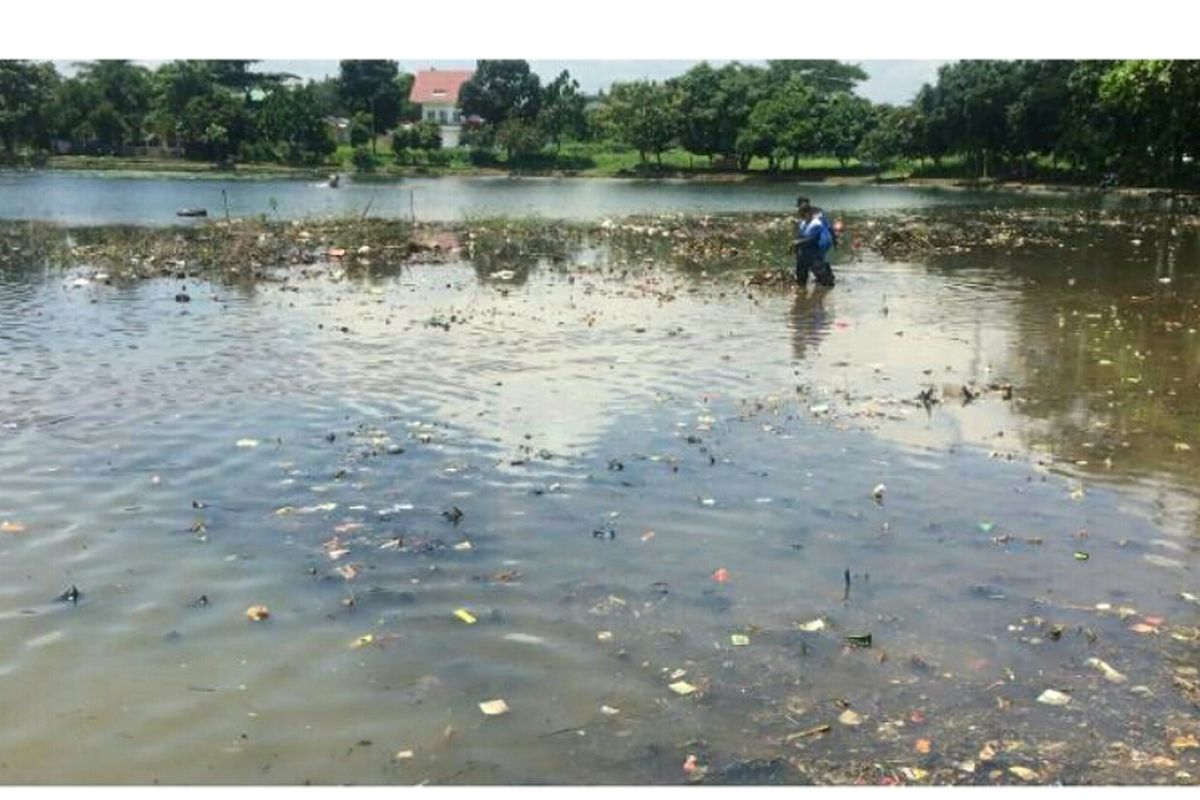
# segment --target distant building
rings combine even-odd
[[[436,122],[441,129],[443,147],[454,147],[458,145],[460,132],[464,119],[459,103],[459,93],[462,85],[472,78],[473,72],[469,70],[431,70],[416,72],[409,98],[410,102],[419,106],[422,120]]]

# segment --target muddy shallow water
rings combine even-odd
[[[175,303],[180,280],[103,283],[29,264],[0,272],[0,556],[0,780],[12,783],[849,783],[1197,783],[1197,681],[1200,359],[1196,238],[1134,244],[1100,227],[1057,248],[1015,253],[973,251],[891,263],[863,252],[837,266],[841,283],[830,292],[747,286],[737,273],[667,264],[597,245],[558,262],[460,263],[347,273],[333,265],[306,277],[238,284],[186,281],[191,303]],[[486,717],[478,704],[503,698],[509,713]],[[271,616],[251,623],[244,612],[261,603]],[[74,585],[78,602],[54,600]]]

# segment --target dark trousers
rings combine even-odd
[[[824,286],[833,286],[835,282],[834,274],[829,263],[825,260],[820,252],[814,249],[801,248],[797,251],[796,264],[796,280],[801,285],[806,285],[811,270],[818,284]]]

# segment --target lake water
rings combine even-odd
[[[1033,196],[1002,192],[966,192],[952,189],[781,183],[757,184],[554,178],[464,177],[370,180],[344,179],[339,190],[309,179],[225,179],[209,177],[118,177],[97,173],[0,171],[0,219],[33,219],[85,225],[104,224],[170,225],[181,222],[175,211],[186,208],[205,208],[212,217],[224,217],[227,202],[231,216],[269,215],[273,218],[296,219],[337,215],[363,215],[432,221],[458,221],[468,217],[536,215],[552,219],[586,219],[644,213],[767,211],[791,211],[798,193],[805,192],[820,206],[845,211],[920,208],[948,205],[974,207],[1080,204],[1081,200],[1067,195]],[[1085,203],[1094,207],[1132,204],[1136,202],[1097,195]]]
[[[1200,463],[1200,271],[1195,230],[1171,236],[1168,251],[1098,230],[1057,250],[888,262],[865,253],[836,265],[841,282],[830,292],[744,287],[740,276],[640,260],[595,245],[556,265],[533,258],[507,280],[469,262],[348,273],[337,267],[255,283],[186,281],[191,303],[175,303],[181,281],[105,282],[31,263],[0,270],[0,565],[0,781],[7,783],[681,784],[708,769],[707,782],[1197,783],[1196,712],[1183,687],[1196,679]],[[188,183],[37,176],[63,191],[20,193],[33,213],[69,206],[62,219],[161,221],[133,195],[162,193],[158,206],[183,205]],[[768,202],[772,189],[664,187],[678,205]],[[564,181],[556,208],[614,214],[616,199],[585,197],[589,183]],[[595,190],[666,205],[647,186],[612,183]],[[69,205],[81,183],[124,203]],[[1013,384],[966,402],[960,387]],[[928,385],[943,399],[927,409],[912,398]],[[487,717],[478,704],[499,698],[509,713]],[[1038,701],[1051,688],[1070,698],[1062,707]],[[252,605],[268,606],[268,620],[247,620]],[[78,603],[54,600],[74,585]],[[1125,676],[1109,680],[1094,658]],[[3,216],[18,206],[3,189]],[[869,649],[844,637],[871,634]]]

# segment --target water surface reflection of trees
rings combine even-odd
[[[1020,287],[1009,316],[1015,343],[1001,370],[1016,383],[1019,412],[1035,423],[1025,431],[1029,442],[1108,478],[1168,473],[1200,489],[1200,299],[1200,232],[1180,228],[1170,216],[1164,216],[1158,226],[1131,233],[1119,223],[1063,239],[1061,246],[1016,253],[967,254],[930,259],[926,266],[952,282],[961,269],[987,263],[997,279]]]

